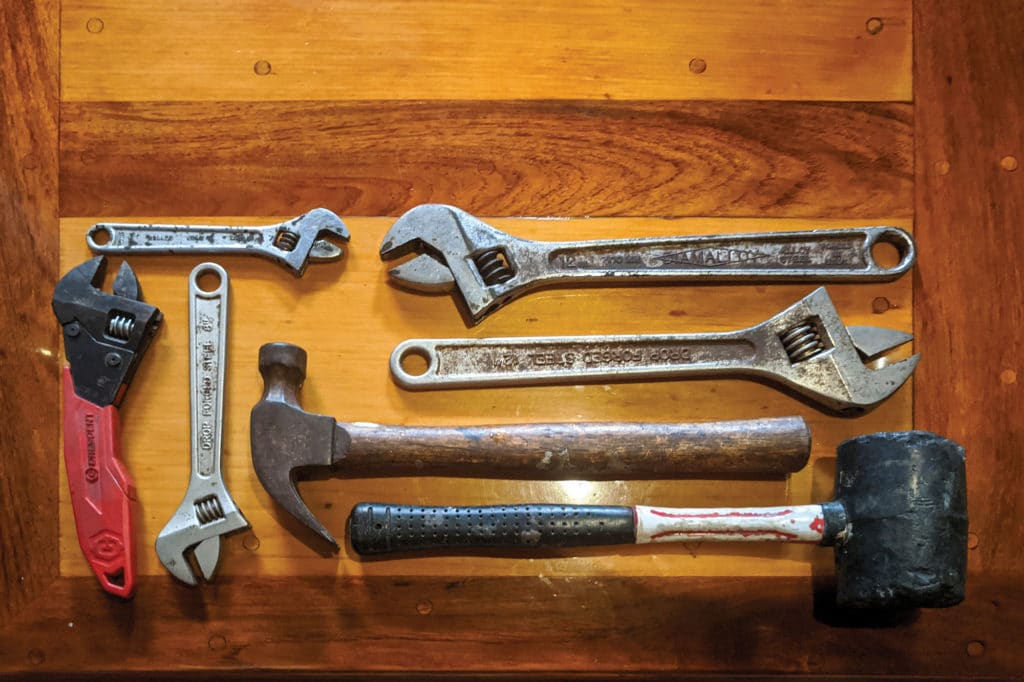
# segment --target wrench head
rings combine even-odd
[[[167,570],[176,578],[189,585],[196,586],[200,575],[206,582],[213,579],[219,560],[221,537],[249,528],[250,524],[220,484],[219,491],[214,492],[212,483],[205,494],[195,495],[192,485],[177,511],[158,536],[155,546],[158,557]],[[198,570],[198,576],[193,564],[193,559]]]
[[[825,289],[821,287],[789,308],[755,328],[765,335],[763,339],[767,353],[766,366],[792,388],[843,415],[853,416],[865,413],[890,396],[909,379],[920,359],[919,354],[889,365],[884,358],[887,353],[912,340],[912,334],[890,329],[862,326],[845,327]]]
[[[513,292],[521,287],[516,280],[516,265],[511,253],[516,250],[515,245],[523,241],[491,226],[457,207],[440,204],[423,204],[408,211],[397,220],[383,238],[380,253],[382,260],[391,260],[413,253],[420,255],[388,270],[391,280],[401,287],[423,293],[457,293],[469,320],[475,324],[513,297]]]
[[[335,213],[323,208],[317,208],[291,220],[280,224],[273,246],[282,253],[278,258],[298,276],[303,275],[309,262],[329,262],[341,258],[344,252],[342,248],[327,239],[331,237],[347,242],[350,238],[350,234],[343,222]]]
[[[107,264],[106,256],[97,256],[77,266],[64,275],[55,286],[51,307],[63,329],[65,355],[70,366],[76,394],[99,406],[119,404],[151,342],[162,323],[163,317],[159,309],[142,301],[141,290],[137,277],[126,261],[122,262],[113,283],[113,294],[101,290]]]

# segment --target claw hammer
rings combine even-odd
[[[301,347],[285,343],[265,344],[259,351],[259,368],[264,380],[264,395],[251,411],[251,451],[256,474],[271,498],[335,549],[339,547],[330,532],[315,518],[298,493],[295,482],[302,473],[313,468],[360,476],[432,475],[437,476],[481,476],[556,480],[575,479],[673,478],[687,475],[780,476],[802,469],[810,454],[810,435],[803,418],[795,417],[703,423],[562,423],[450,427],[404,426],[338,422],[331,417],[307,412],[299,405],[298,392],[306,377],[307,354]]]

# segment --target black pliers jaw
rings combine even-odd
[[[68,272],[57,284],[52,301],[53,310],[63,330],[65,353],[70,366],[76,394],[96,405],[119,405],[126,389],[163,319],[162,313],[154,306],[142,302],[139,281],[126,261],[122,263],[113,283],[113,294],[101,290],[107,262],[103,255],[85,262]]]

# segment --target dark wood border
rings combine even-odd
[[[0,577],[4,597],[0,607],[0,621],[11,622],[17,613],[23,617],[57,577],[57,470],[55,456],[59,434],[58,333],[49,303],[58,268],[58,212],[59,2],[12,1],[0,3],[0,71],[3,75],[0,109],[3,134],[0,146],[0,250],[3,303],[0,307],[0,358],[2,362],[3,387],[0,402],[5,425],[0,430],[0,555]],[[3,667],[12,665],[3,651]]]
[[[228,581],[181,598],[150,579],[140,589],[153,597],[127,605],[109,601],[86,579],[56,579],[57,373],[57,332],[49,308],[50,289],[57,276],[58,3],[1,3],[4,143],[0,148],[4,299],[0,314],[0,355],[3,359],[5,428],[0,430],[0,568],[3,587],[0,669],[51,672],[167,670],[180,665],[215,671],[324,667],[386,671],[406,669],[598,674],[615,671],[821,674],[968,677],[1009,677],[1021,674],[1024,606],[1020,564],[1022,540],[1020,483],[1024,480],[1020,380],[1022,287],[1020,227],[1024,218],[1023,170],[1003,170],[1001,159],[1021,155],[1024,67],[1018,40],[1024,29],[1024,6],[1015,0],[983,2],[922,0],[915,5],[916,216],[921,255],[916,276],[918,344],[928,352],[916,381],[915,424],[961,439],[970,452],[972,530],[975,536],[968,601],[954,610],[918,614],[885,628],[831,627],[834,615],[815,607],[812,586],[805,580],[602,580],[605,605],[582,620],[576,607],[587,580],[558,580],[553,593],[531,581],[372,580]],[[303,615],[276,625],[285,604],[302,604]],[[426,617],[415,607],[426,599],[432,606]]]

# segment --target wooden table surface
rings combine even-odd
[[[529,676],[773,674],[786,676],[1011,677],[1024,673],[1024,615],[1020,382],[1022,169],[1024,5],[1016,1],[874,0],[585,3],[419,2],[150,2],[12,0],[0,6],[3,137],[0,153],[3,305],[0,329],[6,427],[0,430],[0,672],[105,673],[114,671],[484,673]],[[365,499],[442,505],[536,501],[689,506],[800,504],[830,498],[836,443],[857,433],[922,428],[953,437],[967,447],[971,531],[967,600],[954,609],[920,612],[871,627],[828,606],[832,551],[808,546],[685,545],[583,549],[527,558],[482,555],[362,562],[348,549],[329,557],[311,551],[258,484],[249,462],[248,411],[261,392],[256,349],[272,339],[298,343],[311,354],[303,407],[345,420],[426,425],[598,420],[692,421],[801,414],[813,431],[812,462],[788,480],[546,482],[443,478],[335,479],[305,483],[301,491],[316,514],[340,537],[351,504]],[[739,381],[693,381],[407,393],[390,381],[386,358],[397,342],[412,337],[715,331],[753,325],[807,294],[813,285],[612,287],[540,291],[467,330],[449,296],[418,296],[390,286],[376,250],[393,217],[424,201],[455,204],[523,238],[585,239],[894,223],[914,232],[920,253],[914,273],[894,283],[829,287],[845,322],[911,330],[923,359],[913,381],[861,419],[834,418],[766,386]],[[77,547],[60,454],[60,336],[49,302],[58,276],[90,256],[81,236],[98,219],[269,224],[318,205],[342,214],[353,235],[343,264],[313,265],[301,280],[268,261],[220,258],[232,278],[224,469],[229,488],[254,528],[226,540],[216,582],[193,590],[172,580],[149,548],[183,494],[188,474],[187,274],[203,257],[131,257],[146,296],[167,318],[121,409],[126,463],[138,486],[139,588],[127,603],[102,594]]]

